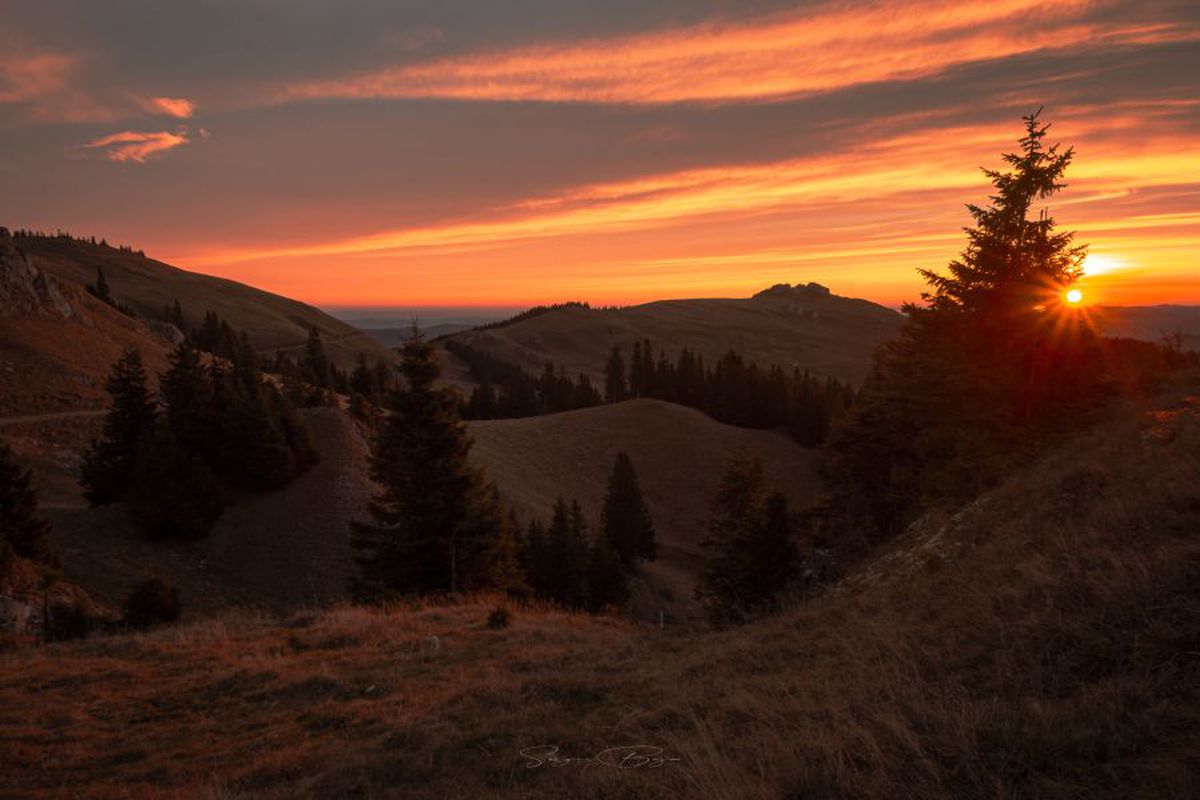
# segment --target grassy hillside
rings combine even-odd
[[[82,286],[95,282],[98,267],[103,268],[113,295],[139,313],[149,316],[161,316],[165,306],[179,298],[188,324],[195,326],[207,311],[214,311],[236,328],[247,331],[255,347],[264,352],[283,350],[294,354],[302,349],[310,327],[314,326],[321,332],[330,358],[342,367],[352,365],[360,351],[372,358],[390,358],[394,355],[386,346],[366,334],[312,306],[233,281],[184,270],[132,253],[73,240],[49,238],[22,238],[18,244],[38,267],[59,278]]]
[[[456,334],[452,337],[520,365],[537,375],[547,359],[565,366],[569,374],[584,373],[600,379],[607,354],[614,345],[621,346],[628,358],[632,341],[650,338],[656,350],[665,349],[672,360],[684,346],[702,354],[709,366],[732,348],[761,366],[799,367],[858,384],[866,375],[876,346],[896,333],[903,319],[897,312],[867,301],[846,298],[799,286],[791,290],[766,292],[749,299],[670,300],[617,309],[558,308],[508,325]]]
[[[633,460],[656,525],[659,544],[659,561],[644,567],[656,594],[651,597],[645,587],[636,599],[640,612],[655,615],[660,608],[676,616],[689,616],[695,611],[692,599],[695,579],[702,569],[702,551],[698,544],[705,534],[710,491],[730,457],[739,451],[753,454],[762,459],[769,487],[786,493],[798,508],[809,504],[816,489],[816,451],[804,449],[784,435],[769,431],[757,431],[721,424],[695,410],[659,401],[643,399],[547,416],[469,423],[476,442],[472,456],[526,519],[532,513],[548,521],[556,497],[578,498],[593,528],[598,525],[606,484],[618,449],[627,451]]]
[[[828,593],[763,622],[727,631],[699,633],[519,608],[511,628],[490,631],[483,623],[495,598],[474,598],[453,606],[381,610],[348,609],[280,620],[239,616],[145,634],[104,637],[0,657],[0,758],[7,780],[0,795],[18,797],[384,798],[659,798],[775,800],[782,798],[1179,798],[1200,796],[1195,760],[1200,740],[1200,403],[1194,386],[1145,409],[1131,409],[953,515],[932,515]],[[540,745],[560,746],[562,757],[586,758],[620,745],[660,747],[667,762],[656,768],[610,752],[605,764],[573,762],[550,766]]]

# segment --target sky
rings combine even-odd
[[[676,297],[746,296],[771,284],[817,281],[842,294],[894,305],[919,296],[918,268],[942,268],[963,248],[968,202],[986,202],[989,186],[979,168],[996,167],[1021,135],[1021,116],[1042,108],[1052,139],[1076,149],[1066,189],[1047,203],[1055,220],[1091,246],[1082,288],[1089,301],[1113,304],[1200,303],[1200,3],[1190,0],[880,0],[873,2],[750,0],[261,0],[0,2],[0,225],[103,236],[178,266],[235,279],[322,306],[516,306],[571,300],[616,305]]]

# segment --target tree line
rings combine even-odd
[[[703,356],[684,347],[673,362],[660,350],[656,356],[650,339],[634,341],[628,363],[621,348],[613,346],[604,368],[603,397],[586,374],[571,378],[549,361],[538,378],[512,363],[452,338],[443,342],[445,348],[465,362],[477,384],[461,409],[466,419],[491,419],[525,417],[577,409],[642,397],[663,400],[695,408],[724,423],[755,429],[784,429],[803,446],[816,446],[824,442],[832,424],[854,403],[855,391],[847,384],[797,369],[788,372],[777,366],[764,370],[731,349],[711,367],[706,366]]]
[[[829,378],[821,379],[806,370],[793,369],[790,373],[775,365],[765,370],[752,362],[748,364],[738,352],[730,350],[711,368],[706,366],[702,355],[683,348],[673,363],[661,349],[656,357],[651,340],[633,342],[628,363],[620,347],[613,346],[604,368],[605,401],[610,403],[640,397],[663,400],[698,409],[720,422],[755,429],[784,429],[803,446],[816,446],[824,441],[833,422],[854,403],[855,392],[850,386]]]
[[[566,374],[564,368],[547,361],[540,376],[535,377],[516,365],[455,339],[444,340],[444,347],[467,364],[471,375],[478,383],[460,409],[465,419],[493,419],[526,417],[596,406],[603,402],[600,394],[587,375],[581,374],[574,379]]]

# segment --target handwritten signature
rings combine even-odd
[[[667,756],[664,749],[658,746],[637,744],[607,748],[590,757],[569,757],[561,755],[560,747],[552,745],[540,745],[522,748],[518,753],[525,759],[524,768],[534,769],[546,766],[557,767],[570,765],[611,767],[616,769],[661,768],[670,763],[682,761],[682,758]]]

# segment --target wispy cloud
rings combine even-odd
[[[1089,12],[1107,4],[1101,0],[935,0],[918,4],[900,0],[880,0],[866,4],[827,3],[800,13],[792,12],[741,25],[709,25],[615,38],[483,53],[369,71],[347,78],[297,83],[286,88],[276,100],[337,97],[364,98],[404,98],[435,97],[486,100],[576,101],[637,104],[691,101],[747,101],[800,95],[874,81],[912,79],[938,73],[955,65],[1068,47],[1091,49],[1199,38],[1199,32],[1168,23],[1108,22],[1089,20]]]
[[[141,105],[146,111],[156,114],[163,114],[181,119],[186,119],[193,116],[196,106],[194,102],[185,98],[155,97],[147,99],[141,99]]]
[[[86,143],[85,148],[103,150],[105,157],[112,161],[142,163],[151,157],[191,142],[186,128],[181,128],[174,131],[153,131],[149,132],[125,131],[111,134]]]

